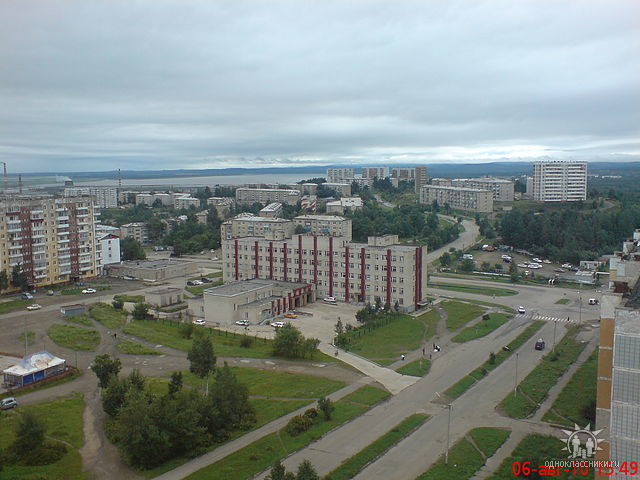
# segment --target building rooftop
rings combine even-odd
[[[23,376],[66,363],[64,359],[57,357],[44,350],[39,352],[31,354],[23,358],[19,363],[4,370],[3,373],[6,373],[19,376]]]
[[[242,221],[259,222],[263,222],[274,223],[272,222],[283,223],[290,222],[290,220],[279,218],[261,217],[253,214],[247,213],[242,213],[229,220],[225,221],[224,224],[229,224],[233,221]]]
[[[290,288],[296,288],[308,285],[304,283],[277,281],[278,280],[255,279],[249,280],[237,281],[214,287],[204,290],[205,294],[231,297],[243,294],[270,286],[278,286]]]
[[[272,202],[260,210],[263,212],[274,212],[280,210],[282,207],[282,203],[276,202]]]
[[[306,220],[329,221],[346,221],[347,219],[343,217],[339,216],[327,215],[301,215],[294,217],[294,220]]]
[[[421,188],[427,188],[444,190],[453,191],[477,192],[491,192],[488,190],[481,189],[466,187],[461,187],[430,185],[425,185]]]
[[[164,268],[168,266],[179,264],[185,264],[196,263],[190,260],[186,260],[171,258],[166,259],[146,260],[137,260],[125,261],[121,263],[122,266],[127,267],[135,267],[151,269],[160,268]],[[110,265],[110,268],[117,268],[119,265]]]
[[[164,287],[166,288],[162,288],[147,292],[150,294],[161,295],[174,293],[179,292],[183,291],[182,290],[181,288],[173,287]]]

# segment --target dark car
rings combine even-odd
[[[539,339],[535,344],[535,350],[540,350],[540,351],[545,349],[545,342],[543,339]]]

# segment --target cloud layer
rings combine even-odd
[[[640,92],[640,2],[612,0],[570,2],[493,0],[437,1],[241,1],[234,2],[143,0],[135,1],[52,1],[0,2],[0,69],[0,160],[8,162],[12,171],[37,171],[187,168],[344,163],[471,161],[557,157],[612,159],[639,158]]]

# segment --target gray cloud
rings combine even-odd
[[[639,2],[609,0],[572,2],[491,0],[437,1],[249,1],[229,2],[148,0],[97,2],[99,1],[0,2],[0,18],[5,19],[0,34],[0,160],[9,162],[11,171],[39,171],[174,168],[349,162],[471,161],[546,156],[585,158],[637,158],[640,117]]]

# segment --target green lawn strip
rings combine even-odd
[[[145,301],[145,297],[146,296],[142,295],[119,294],[114,296],[114,300],[119,301],[133,303],[138,303],[143,302]]]
[[[186,286],[186,290],[192,294],[198,296],[202,295],[204,290],[217,286],[221,285],[223,282],[221,278],[219,279],[214,281],[210,283],[206,283],[202,285],[190,286]]]
[[[570,299],[566,298],[562,298],[555,302],[556,304],[560,304],[565,305],[570,303]]]
[[[448,464],[445,464],[444,455],[439,458],[430,468],[415,480],[443,480],[447,479],[464,480],[469,479],[484,465],[485,461],[480,452],[465,438],[463,438],[450,448],[448,456]],[[473,440],[488,458],[505,442],[510,433],[510,431],[486,427],[482,427],[471,430],[469,433]],[[486,440],[486,444],[482,445]]]
[[[100,334],[96,330],[62,324],[52,324],[48,331],[48,335],[57,345],[74,350],[89,351],[94,351],[100,342]]]
[[[390,397],[392,395],[387,391],[370,385],[366,385],[340,399],[341,401],[358,403],[372,406]]]
[[[427,359],[419,359],[402,366],[395,371],[404,375],[409,375],[414,376],[421,377],[425,375],[430,371],[431,361]]]
[[[412,317],[408,315],[397,315],[386,324],[377,328],[371,327],[356,330],[349,335],[351,343],[348,350],[375,361],[382,365],[387,365],[399,359],[401,354],[405,354],[421,347],[425,340],[433,336],[439,315],[434,309],[418,317]]]
[[[450,283],[432,282],[428,285],[432,288],[442,289],[462,292],[466,293],[479,294],[489,296],[510,296],[520,293],[516,290],[475,285],[462,284]]]
[[[80,314],[76,315],[70,316],[65,316],[63,320],[73,323],[84,325],[89,327],[93,327],[94,325],[93,321],[85,314]]]
[[[591,402],[595,402],[596,396],[597,363],[598,354],[597,348],[582,365],[577,370],[570,380],[558,396],[551,407],[545,414],[542,419],[544,421],[562,424],[572,427],[576,424],[583,426],[593,421],[584,416],[583,410],[589,406]],[[554,414],[554,410],[563,417]]]
[[[253,428],[253,429],[258,428],[282,416],[286,415],[308,404],[310,409],[315,400],[296,399],[292,400],[250,398],[250,402],[256,412],[257,421]],[[245,431],[240,433],[243,434],[247,432]]]
[[[90,306],[89,310],[91,317],[110,329],[119,329],[126,323],[127,313],[121,310],[117,310],[110,305],[103,303],[95,303]]]
[[[488,480],[510,480],[516,478],[531,478],[523,475],[519,477],[513,474],[512,469],[515,462],[530,462],[529,467],[536,468],[540,465],[544,465],[548,461],[558,460],[567,461],[567,453],[563,450],[565,443],[559,438],[550,435],[530,434],[523,439],[508,457],[504,459],[494,474],[489,477]],[[584,480],[593,479],[594,468],[590,468],[589,475],[575,475],[571,472],[562,472],[558,475],[553,475],[548,478],[563,480]]]
[[[125,354],[140,355],[158,355],[161,353],[159,351],[148,347],[139,343],[129,340],[123,340],[118,343],[117,347],[120,352]]]
[[[12,392],[8,391],[0,394],[0,399],[11,397],[17,397],[40,390],[60,385],[72,381],[84,374],[79,370],[74,370],[73,372],[65,377],[49,382],[39,384]]]
[[[453,331],[462,327],[472,320],[478,317],[484,313],[484,309],[477,305],[473,304],[447,300],[441,303],[441,305],[447,313],[448,318],[446,322],[448,330]]]
[[[205,275],[200,276],[187,279],[190,281],[199,280],[200,280],[204,277],[209,278],[213,278],[222,277],[223,273],[223,272],[219,271],[221,272],[215,272],[209,273]]]
[[[336,408],[330,421],[321,420],[305,432],[295,437],[291,437],[284,431],[269,434],[224,458],[186,477],[189,480],[244,480],[268,468],[277,461],[302,448],[319,438],[334,428],[363,413],[369,407],[341,401],[334,403]]]
[[[34,303],[33,301],[24,299],[14,299],[4,302],[0,303],[0,314],[8,313],[25,308],[28,305]]]
[[[482,320],[478,322],[473,326],[464,328],[461,332],[452,338],[453,342],[461,343],[482,337],[490,333],[501,326],[509,320],[512,316],[502,313],[491,313],[489,320]]]
[[[429,415],[423,414],[415,414],[405,418],[402,422],[357,453],[345,461],[327,476],[333,480],[347,480],[353,478],[367,465],[382,455],[401,440],[409,435],[423,424],[429,417]]]
[[[86,288],[69,288],[65,289],[62,289],[61,292],[62,295],[75,295],[83,293],[81,292]],[[106,285],[94,285],[90,286],[95,290],[100,291],[110,290],[112,286]]]
[[[82,462],[78,450],[83,445],[83,413],[84,403],[81,395],[76,395],[50,402],[20,407],[10,412],[3,412],[3,417],[0,423],[0,448],[6,448],[13,442],[20,412],[27,411],[33,412],[44,421],[47,427],[46,435],[52,439],[62,441],[71,445],[72,447],[67,446],[67,453],[58,461],[49,465],[33,466],[4,465],[1,478],[9,480],[14,479],[80,480],[85,480],[89,478],[82,470]]]
[[[249,394],[267,397],[299,398],[312,400],[329,394],[345,386],[344,382],[308,375],[266,370],[244,367],[231,367],[232,371],[240,382],[248,387]],[[183,382],[202,389],[206,381],[188,371],[182,371]]]
[[[477,300],[473,300],[473,303],[484,306],[491,307],[495,307],[505,311],[509,313],[516,313],[516,310],[514,308],[504,305],[496,303]],[[448,296],[442,298],[447,298],[453,300],[469,301],[468,300],[460,297],[452,297]]]
[[[581,327],[572,326],[555,348],[555,353],[549,352],[541,361],[518,386],[518,393],[512,392],[501,402],[500,406],[506,414],[514,418],[526,418],[535,412],[539,404],[543,402],[549,391],[584,349],[587,344],[577,342],[575,338]]]
[[[496,353],[495,363],[491,363],[488,359],[482,365],[468,374],[444,392],[449,398],[454,399],[460,396],[467,390],[477,381],[481,379],[503,362],[516,350],[520,347],[540,329],[544,325],[543,321],[538,320],[533,322],[521,333],[507,345],[510,351],[501,350]]]

